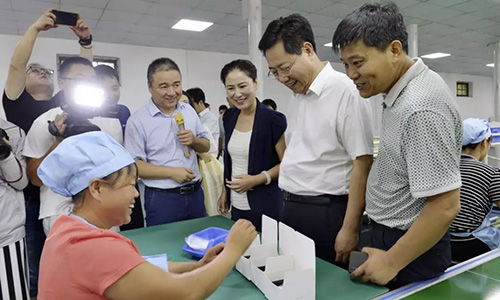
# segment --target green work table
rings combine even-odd
[[[382,300],[394,300],[398,299],[413,300],[441,300],[445,299],[462,300],[489,300],[500,299],[500,250],[496,249],[485,254],[450,268],[442,275],[434,279],[409,285],[376,298]]]
[[[184,238],[191,234],[209,227],[217,227],[229,229],[234,222],[221,216],[210,217],[145,228],[137,229],[121,233],[135,242],[142,255],[150,255],[167,253],[169,261],[193,261],[190,255],[181,251],[184,244]],[[358,283],[349,279],[349,275],[347,271],[320,259],[316,259],[316,299],[327,299],[346,300],[369,299],[380,295],[386,292],[387,288],[374,285]],[[251,282],[246,279],[237,271],[233,269],[221,285],[209,299],[266,299],[257,287]]]

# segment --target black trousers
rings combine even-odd
[[[407,284],[436,277],[444,272],[451,264],[451,256],[450,235],[447,231],[444,236],[431,248],[400,271],[394,280],[388,283],[387,287],[391,289],[395,289]],[[387,227],[372,221],[372,247],[387,251],[406,233],[406,231]]]
[[[330,199],[329,203],[324,203],[321,205],[285,200],[284,204],[283,223],[284,223],[315,241],[316,255],[317,257],[329,262],[337,265],[343,268],[348,268],[345,264],[335,262],[336,253],[334,248],[336,236],[342,227],[347,206],[348,195],[344,195],[338,196],[328,195],[321,197],[326,197]]]
[[[488,245],[487,245],[480,240],[475,238],[471,240],[467,240],[463,241],[459,240],[455,240],[451,241],[451,245],[452,257],[453,261],[458,262],[462,262],[485,253],[491,250]]]

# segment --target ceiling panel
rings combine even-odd
[[[332,5],[332,1],[320,0],[310,1],[296,0],[296,1],[286,6],[286,8],[303,12],[311,12],[309,13],[315,12]]]
[[[222,19],[218,20],[217,24],[227,25],[231,25],[241,27],[243,27],[247,25],[247,21],[245,20],[240,16],[230,14],[226,14]]]
[[[498,37],[500,37],[500,24],[498,24],[488,27],[476,29],[475,31],[489,34],[494,35]],[[500,43],[500,38],[499,41]]]
[[[50,2],[46,2],[29,0],[15,0],[11,2],[12,4],[12,8],[17,11],[32,12],[40,15],[49,9],[54,8],[58,8],[58,5]]]
[[[248,38],[247,21],[242,16],[241,0],[0,0],[0,34],[22,34],[43,12],[52,7],[63,10],[79,12],[90,26],[95,40],[113,43],[212,51],[243,54],[248,52]],[[491,75],[492,69],[482,66],[486,63],[492,61],[492,50],[486,45],[500,41],[500,0],[395,0],[403,14],[406,24],[418,24],[419,54],[439,51],[452,53],[452,57],[429,61],[429,65],[441,72],[464,72],[471,74]],[[310,22],[316,37],[318,55],[323,59],[334,61],[340,61],[330,48],[321,45],[330,41],[334,30],[342,18],[369,0],[262,0],[262,31],[274,19],[294,13],[302,13]],[[202,33],[174,30],[170,28],[181,18],[198,19],[215,23]],[[74,34],[65,27],[44,32],[41,36],[75,40]],[[372,0],[384,3],[390,0]]]
[[[418,32],[421,36],[423,34],[427,34],[432,33],[430,34],[438,33],[443,36],[445,35],[457,33],[462,31],[462,29],[453,26],[445,25],[437,23],[431,23],[418,27]]]
[[[135,0],[109,0],[108,4],[106,8],[111,10],[128,12],[135,13],[146,13],[153,4],[152,2],[143,1]]]
[[[0,0],[0,10],[4,10],[4,9],[8,10],[12,9],[12,6],[10,0]]]
[[[130,24],[134,24],[138,22],[141,19],[142,15],[140,14],[117,11],[106,9],[103,14],[101,18],[101,20],[105,21],[118,22]]]
[[[154,3],[149,9],[147,13],[148,14],[161,17],[170,17],[179,18],[179,19],[188,14],[191,10],[189,7],[181,5],[177,5],[158,3]]]
[[[339,3],[335,3],[319,11],[316,13],[329,16],[332,16],[336,18],[343,18],[347,15],[355,10],[359,6],[348,5],[350,4]]]
[[[139,34],[154,35],[161,36],[169,29],[162,26],[154,26],[148,25],[150,26],[142,25],[136,25],[132,28],[131,32]]]
[[[429,0],[428,3],[439,6],[444,7],[448,7],[460,4],[466,2],[470,1],[468,0]]]
[[[285,17],[294,13],[300,13],[300,11],[293,10],[285,8],[280,8],[272,13],[268,14],[265,16],[262,17],[268,19],[272,20],[276,19],[280,17]]]
[[[215,23],[216,22],[227,16],[227,14],[226,13],[222,13],[210,11],[194,9],[189,13],[183,16],[183,15],[177,16],[180,18],[178,19],[185,18],[195,20],[206,21]]]
[[[3,29],[16,29],[17,31],[17,27],[16,22],[13,22],[9,20],[6,20],[0,19],[0,28]]]
[[[87,7],[96,8],[105,8],[109,0],[83,0],[85,1],[79,0],[60,0],[59,2],[62,4],[79,5],[83,5]]]
[[[289,4],[294,2],[296,0],[262,0],[262,4],[265,4],[278,7],[284,7]]]
[[[17,20],[16,14],[14,13],[10,10],[6,10],[0,9],[0,19],[3,20]],[[36,20],[32,20],[33,22]]]
[[[166,27],[170,28],[179,20],[176,18],[162,17],[150,15],[143,15],[141,19],[140,20],[140,24],[144,26],[155,26]]]
[[[488,8],[498,5],[498,1],[496,0],[470,0],[470,1],[460,4],[451,7],[454,9],[469,13],[472,12]]]
[[[135,24],[118,22],[116,21],[112,21],[100,20],[97,24],[97,28],[98,30],[102,29],[106,31],[111,31],[115,30],[118,32],[132,32],[134,29],[136,25]]]
[[[103,13],[103,9],[79,6],[67,4],[61,4],[60,8],[62,11],[66,11],[79,13],[81,17],[85,20],[88,19],[92,19],[96,20],[100,19]]]
[[[205,32],[209,34],[211,33],[226,34],[224,35],[232,34],[238,32],[242,29],[246,30],[245,31],[245,36],[247,33],[247,28],[235,26],[223,25],[219,24],[215,24],[211,26],[204,31]]]
[[[195,8],[199,9],[218,12],[225,13],[230,13],[234,11],[241,11],[241,3],[240,1],[230,0],[205,0]]]
[[[336,28],[336,27],[341,20],[342,19],[336,19],[335,17],[324,15],[313,13],[305,15],[305,16],[308,20],[312,26],[316,26],[329,27]]]

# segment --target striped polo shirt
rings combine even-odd
[[[471,232],[480,226],[491,210],[491,205],[495,202],[500,200],[500,170],[477,160],[473,157],[466,155],[462,155],[460,163],[460,167],[462,182],[460,193],[461,210],[454,220],[450,227],[450,232]]]
[[[385,97],[383,105],[381,135],[378,155],[369,174],[366,196],[366,211],[372,220],[388,227],[404,230],[409,229],[426,204],[426,198],[456,189],[461,186],[460,169],[459,169],[462,135],[462,123],[453,95],[442,78],[426,66],[418,57],[414,63],[396,83]]]

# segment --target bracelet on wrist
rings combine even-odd
[[[92,35],[90,35],[89,38],[84,39],[80,38],[80,40],[78,42],[81,46],[85,48],[85,47],[91,45],[92,43],[92,39],[93,41]]]
[[[264,174],[266,178],[266,182],[265,185],[269,185],[270,184],[272,180],[271,181],[271,177],[269,173],[269,172],[264,170],[264,171],[261,172],[261,174]]]

